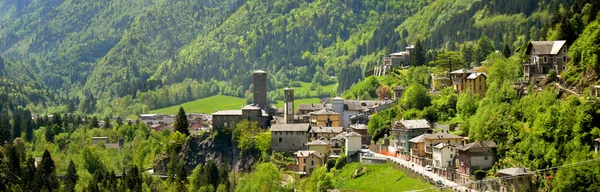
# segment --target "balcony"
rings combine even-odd
[[[432,151],[433,147],[431,146],[426,146],[425,148],[425,152],[428,153],[432,153]]]

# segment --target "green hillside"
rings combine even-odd
[[[30,0],[0,0],[0,56],[13,60],[30,67],[36,81],[66,97],[76,97],[78,101],[97,100],[94,107],[80,107],[83,113],[127,114],[170,106],[214,95],[246,96],[246,91],[251,89],[251,70],[264,69],[270,74],[269,90],[284,88],[297,80],[325,86],[336,84],[337,89],[318,96],[340,94],[364,78],[363,74],[373,68],[387,54],[398,51],[411,44],[416,44],[424,51],[415,53],[415,65],[429,64],[439,54],[449,50],[460,51],[466,62],[477,64],[491,52],[507,45],[513,50],[523,47],[529,40],[564,39],[574,42],[587,25],[594,20],[600,6],[597,1],[584,0],[575,2],[566,0],[510,0],[506,2],[471,0],[420,0],[416,1],[334,0],[330,1],[274,0],[263,1],[255,0],[163,0],[159,1],[139,0],[128,1]],[[175,91],[190,86],[190,82],[197,82],[208,89],[187,98]],[[592,81],[576,84],[576,79],[568,81],[579,86],[586,86],[595,82],[598,68],[593,65],[587,70],[581,69],[573,71],[571,76],[585,71]],[[136,109],[123,109],[119,107],[130,95]],[[477,41],[484,35],[489,37],[489,41]],[[20,74],[17,70],[8,69],[10,74]],[[146,96],[145,100],[134,101],[141,95]]]
[[[430,189],[434,187],[418,178],[413,178],[408,176],[404,173],[390,164],[366,165],[362,165],[358,163],[352,163],[343,167],[343,168],[340,172],[335,174],[335,180],[334,184],[336,189],[343,191],[368,191],[373,192],[382,191],[406,191],[415,190]],[[363,168],[366,168],[366,173],[356,178],[351,178],[355,170]]]
[[[187,113],[201,113],[210,114],[217,110],[226,110],[239,109],[245,105],[245,101],[243,98],[239,98],[230,96],[217,95],[189,102],[183,103],[180,105],[148,111],[151,113],[172,114],[176,114],[180,106],[184,108]]]

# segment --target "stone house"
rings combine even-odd
[[[405,120],[395,121],[392,126],[392,136],[393,140],[390,146],[391,146],[390,151],[396,152],[394,153],[407,160],[410,155],[410,144],[409,140],[418,136],[431,132],[431,126],[427,120],[423,119],[417,120]]]
[[[469,181],[469,178],[472,173],[477,170],[487,170],[491,168],[495,162],[495,156],[497,145],[492,141],[480,141],[461,145],[457,145],[456,149],[458,152],[458,172],[462,183],[465,183]]]
[[[306,144],[308,141],[308,133],[311,129],[311,126],[308,124],[276,124],[270,127],[271,135],[271,147],[273,151],[282,152],[291,152],[306,149]]]
[[[307,115],[312,112],[318,111],[324,109],[331,109],[331,104],[298,104],[298,113],[296,114],[303,115]]]
[[[532,186],[533,172],[526,168],[507,168],[505,169],[498,170],[496,176],[501,179],[498,188],[495,190],[502,192],[508,192],[531,191],[535,191]]]
[[[304,174],[309,175],[317,168],[324,165],[325,163],[325,158],[324,154],[321,153],[316,151],[298,151],[294,154],[296,154],[296,158],[298,166],[298,171],[300,175]]]
[[[212,126],[213,130],[217,130],[225,128],[229,128],[234,125],[243,120],[249,120],[247,121],[257,122],[259,127],[268,128],[270,123],[269,122],[270,117],[267,112],[256,105],[248,105],[239,110],[228,110],[218,111],[212,114]]]
[[[481,96],[484,96],[487,90],[487,86],[486,81],[488,75],[484,72],[478,72],[474,70],[468,69],[459,69],[461,70],[452,71],[450,74],[452,78],[452,85],[453,89],[460,93],[467,91],[470,91]]]
[[[551,69],[555,70],[559,76],[566,68],[566,64],[570,59],[568,56],[568,46],[565,40],[560,40],[558,41],[531,41],[528,45],[526,49],[526,54],[530,56],[528,62],[523,64],[523,71],[525,80],[529,80],[533,78],[537,79],[538,77],[542,77],[548,74]]]
[[[312,127],[308,133],[308,137],[310,141],[321,140],[329,141],[334,137],[339,134],[343,132],[343,127],[324,127],[321,126],[317,127]]]

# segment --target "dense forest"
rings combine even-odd
[[[246,97],[251,85],[250,70],[263,69],[270,73],[270,89],[288,86],[297,82],[311,82],[316,85],[337,84],[338,95],[363,78],[364,73],[381,61],[382,57],[412,44],[419,44],[424,53],[421,60],[417,59],[415,65],[425,64],[433,60],[440,50],[460,50],[474,55],[464,59],[469,63],[482,61],[489,52],[507,46],[516,51],[531,40],[566,39],[573,43],[585,25],[594,20],[598,7],[593,1],[586,7],[586,1],[549,0],[524,2],[431,0],[409,1],[363,1],[353,0],[313,1],[290,0],[280,1],[253,1],[173,0],[95,1],[55,0],[51,1],[33,0],[22,1],[0,0],[0,56],[21,66],[5,68],[3,73],[15,80],[36,82],[66,99],[77,101],[78,109],[82,113],[119,114],[139,113],[217,94]],[[491,46],[483,47],[476,42],[483,34],[490,38]],[[555,26],[570,32],[561,33]],[[63,107],[52,112],[65,112]]]

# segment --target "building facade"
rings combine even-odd
[[[279,152],[290,152],[307,149],[306,144],[308,142],[308,133],[312,127],[308,124],[276,124],[270,127],[271,135],[271,146],[272,150]]]
[[[481,96],[484,96],[487,90],[487,86],[486,82],[487,78],[487,73],[483,72],[478,72],[474,70],[468,69],[462,69],[454,71],[450,72],[452,79],[452,85],[453,89],[460,93],[467,91],[470,91]]]
[[[310,121],[311,126],[316,127],[340,127],[340,117],[339,113],[337,113],[331,110],[326,109],[322,109],[322,110],[311,112],[310,115],[311,116]]]
[[[528,45],[526,50],[526,54],[530,56],[529,58],[529,62],[523,64],[523,71],[525,80],[530,80],[531,78],[535,78],[546,75],[552,70],[556,71],[559,76],[566,68],[566,64],[570,59],[568,56],[568,48],[567,44],[565,40],[560,40],[558,41],[531,41]]]
[[[409,140],[418,136],[431,132],[431,127],[428,121],[423,119],[417,120],[405,120],[395,121],[392,127],[392,136],[393,138],[392,145],[395,149],[396,153],[407,160],[410,155],[410,145]]]
[[[298,166],[298,172],[300,172],[300,174],[304,174],[309,175],[317,168],[325,164],[325,156],[319,152],[315,151],[297,151],[296,154],[296,158]]]
[[[314,127],[310,130],[308,135],[309,141],[321,140],[330,141],[331,139],[332,138],[341,133],[344,131],[343,127],[324,127],[320,126],[318,127]]]
[[[249,105],[244,107],[240,110],[228,110],[218,111],[212,114],[212,124],[213,130],[217,130],[226,128],[230,128],[239,122],[243,120],[247,120],[252,122],[256,122],[259,127],[264,128],[268,128],[270,125],[269,119],[269,115],[262,109],[255,105]]]
[[[457,146],[456,148],[458,152],[458,166],[459,168],[458,172],[462,183],[469,182],[470,175],[477,170],[487,170],[491,168],[495,162],[495,156],[497,145],[492,141],[480,141]]]
[[[284,89],[284,115],[285,123],[290,124],[294,123],[294,91],[293,89],[288,87],[289,88]]]

